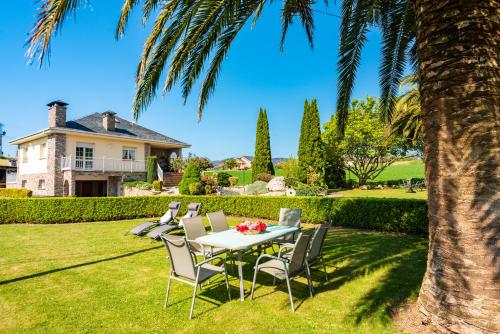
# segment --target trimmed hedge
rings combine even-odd
[[[291,197],[281,196],[274,197],[257,196],[178,196],[111,197],[91,198],[52,198],[0,199],[0,223],[65,223],[116,220],[159,216],[167,210],[169,201],[178,201],[182,203],[180,214],[185,212],[189,202],[201,202],[203,213],[222,210],[228,215],[272,219],[277,220],[280,207],[300,207],[303,211],[302,221],[309,223],[320,223],[332,220],[334,225],[348,227],[386,231],[416,233],[428,233],[427,210],[426,200],[374,198]]]
[[[24,198],[31,197],[32,195],[32,191],[27,189],[21,188],[0,188],[0,198],[4,197],[9,198]]]

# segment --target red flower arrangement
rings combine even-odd
[[[236,226],[236,230],[242,233],[243,234],[256,234],[260,233],[265,232],[267,228],[266,224],[259,220],[255,222],[245,221],[240,224]]]

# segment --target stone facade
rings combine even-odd
[[[64,183],[63,174],[61,170],[61,157],[64,156],[66,147],[66,135],[62,134],[53,134],[49,136],[47,142],[47,182],[47,187],[52,194],[48,196],[63,196],[63,190]]]
[[[65,127],[66,125],[66,108],[67,104],[63,102],[59,101],[55,101],[48,104],[49,109],[48,114],[48,124],[49,128],[58,127]]]

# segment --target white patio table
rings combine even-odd
[[[242,264],[242,254],[251,248],[268,242],[272,240],[298,231],[298,227],[293,227],[274,225],[269,225],[264,233],[252,235],[245,235],[237,231],[233,228],[229,230],[221,232],[209,234],[195,239],[196,242],[205,246],[218,247],[227,249],[238,254],[238,268],[240,291],[240,300],[244,301],[244,292]]]

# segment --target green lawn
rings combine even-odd
[[[238,184],[239,186],[243,186],[252,183],[252,170],[219,170],[217,171],[206,171],[205,170],[204,175],[209,176],[216,172],[225,172],[237,177],[238,177]],[[277,169],[275,171],[276,176],[282,176],[283,174],[283,170]]]
[[[221,279],[213,280],[214,288],[204,288],[196,302],[195,319],[187,321],[192,287],[174,281],[171,292],[171,306],[165,310],[162,306],[169,268],[162,244],[122,234],[140,221],[130,221],[87,223],[60,225],[0,225],[0,333],[191,333],[195,332],[217,333],[397,333],[391,317],[392,311],[407,299],[414,299],[417,294],[426,264],[427,240],[419,237],[339,229],[331,229],[325,247],[330,281],[324,285],[321,273],[313,273],[317,295],[309,299],[304,278],[292,284],[297,307],[295,315],[291,313],[285,286],[273,287],[269,277],[259,276],[255,301],[227,300]],[[246,257],[248,263],[244,266],[247,292],[249,287],[254,257]],[[237,279],[233,276],[230,280],[233,297],[238,296]]]
[[[396,162],[385,169],[374,181],[381,181],[402,180],[410,178],[424,178],[424,164],[422,160],[404,160]],[[347,177],[356,181],[359,179],[356,176],[349,172],[345,172],[347,173]]]
[[[342,195],[344,197],[362,197],[393,198],[400,198],[423,199],[427,199],[427,191],[418,191],[414,193],[407,193],[404,188],[400,188],[394,189],[391,188],[387,189],[377,189],[367,190],[355,189],[338,191],[337,193]]]

